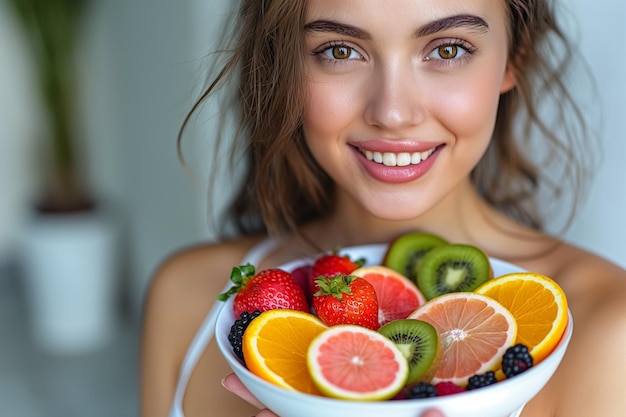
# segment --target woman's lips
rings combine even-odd
[[[411,151],[407,149],[400,151],[394,151],[390,149],[384,150],[374,150],[370,148],[358,147],[353,147],[359,160],[368,174],[379,181],[393,184],[409,182],[418,179],[427,173],[432,167],[443,146],[439,145],[423,150],[415,150]]]
[[[436,147],[427,151],[417,152],[382,152],[360,149],[362,148],[357,148],[369,161],[373,161],[389,167],[416,165],[426,160],[435,152]]]

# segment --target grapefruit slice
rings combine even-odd
[[[338,325],[329,328],[316,336],[309,347],[307,355],[307,361],[309,372],[320,391],[328,396],[341,399],[371,401],[389,399],[393,397],[404,387],[408,374],[408,363],[403,354],[393,342],[378,332],[356,325]]]
[[[468,292],[459,292],[442,295],[432,299],[412,313],[409,318],[422,320],[432,324],[436,328],[443,345],[443,360],[433,378],[433,383],[449,381],[461,386],[465,386],[469,378],[474,375],[497,370],[504,352],[516,341],[517,325],[514,317],[506,308],[492,298]]]
[[[541,274],[526,272],[519,272],[501,276],[484,284],[475,290],[475,292],[493,298],[509,310],[515,318],[518,326],[517,343],[521,343],[527,346],[535,363],[538,363],[551,353],[562,337],[568,322],[568,306],[565,294],[559,285],[551,279]]]
[[[405,276],[388,267],[382,266],[365,266],[357,269],[351,273],[362,278],[371,283],[375,290],[378,301],[378,311],[379,325],[382,326],[394,320],[403,319],[407,318],[410,313],[426,302],[426,298],[412,281]]]
[[[311,314],[294,310],[280,309],[265,311],[252,321],[244,333],[242,341],[242,348],[246,365],[252,373],[269,382],[289,390],[319,395],[320,393],[308,372],[306,358],[310,342],[327,327],[318,318]]]

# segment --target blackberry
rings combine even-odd
[[[435,386],[429,383],[424,382],[420,382],[409,389],[407,396],[408,399],[415,399],[422,398],[437,397],[437,392]]]
[[[471,390],[488,386],[493,384],[497,382],[497,380],[495,376],[495,372],[489,371],[482,374],[477,374],[469,378],[467,387],[466,388],[467,390]]]
[[[245,364],[242,349],[242,340],[244,332],[252,320],[261,314],[261,311],[257,310],[251,313],[245,312],[241,314],[239,319],[236,319],[231,327],[228,337],[230,343],[236,356]]]
[[[519,343],[507,349],[502,359],[502,369],[507,378],[509,378],[519,374],[525,371],[533,366],[533,358],[530,354],[527,346],[523,344]]]

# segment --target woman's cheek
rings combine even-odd
[[[431,110],[445,127],[458,138],[469,136],[477,136],[489,139],[495,122],[499,93],[494,87],[493,79],[489,80],[488,76],[473,78],[471,82],[455,84],[451,83],[445,88],[439,89],[438,93],[431,100],[432,105]]]
[[[303,119],[303,125],[305,133],[335,137],[345,127],[357,118],[362,100],[363,90],[358,80],[354,78],[350,80],[342,79],[343,82],[323,80],[310,82]]]

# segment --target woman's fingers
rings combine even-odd
[[[266,409],[261,411],[254,417],[280,417]]]
[[[445,417],[445,415],[443,413],[438,410],[427,410],[427,411],[423,413],[418,417]]]
[[[260,409],[264,408],[264,405],[255,398],[235,374],[229,374],[223,379],[222,384],[225,388],[235,394],[249,403],[254,406]],[[255,417],[280,417],[266,409],[259,412]]]
[[[235,394],[249,403],[254,406],[260,409],[264,408],[264,405],[255,398],[235,374],[228,374],[222,381],[222,385],[229,391]],[[271,414],[266,416],[273,415]]]

